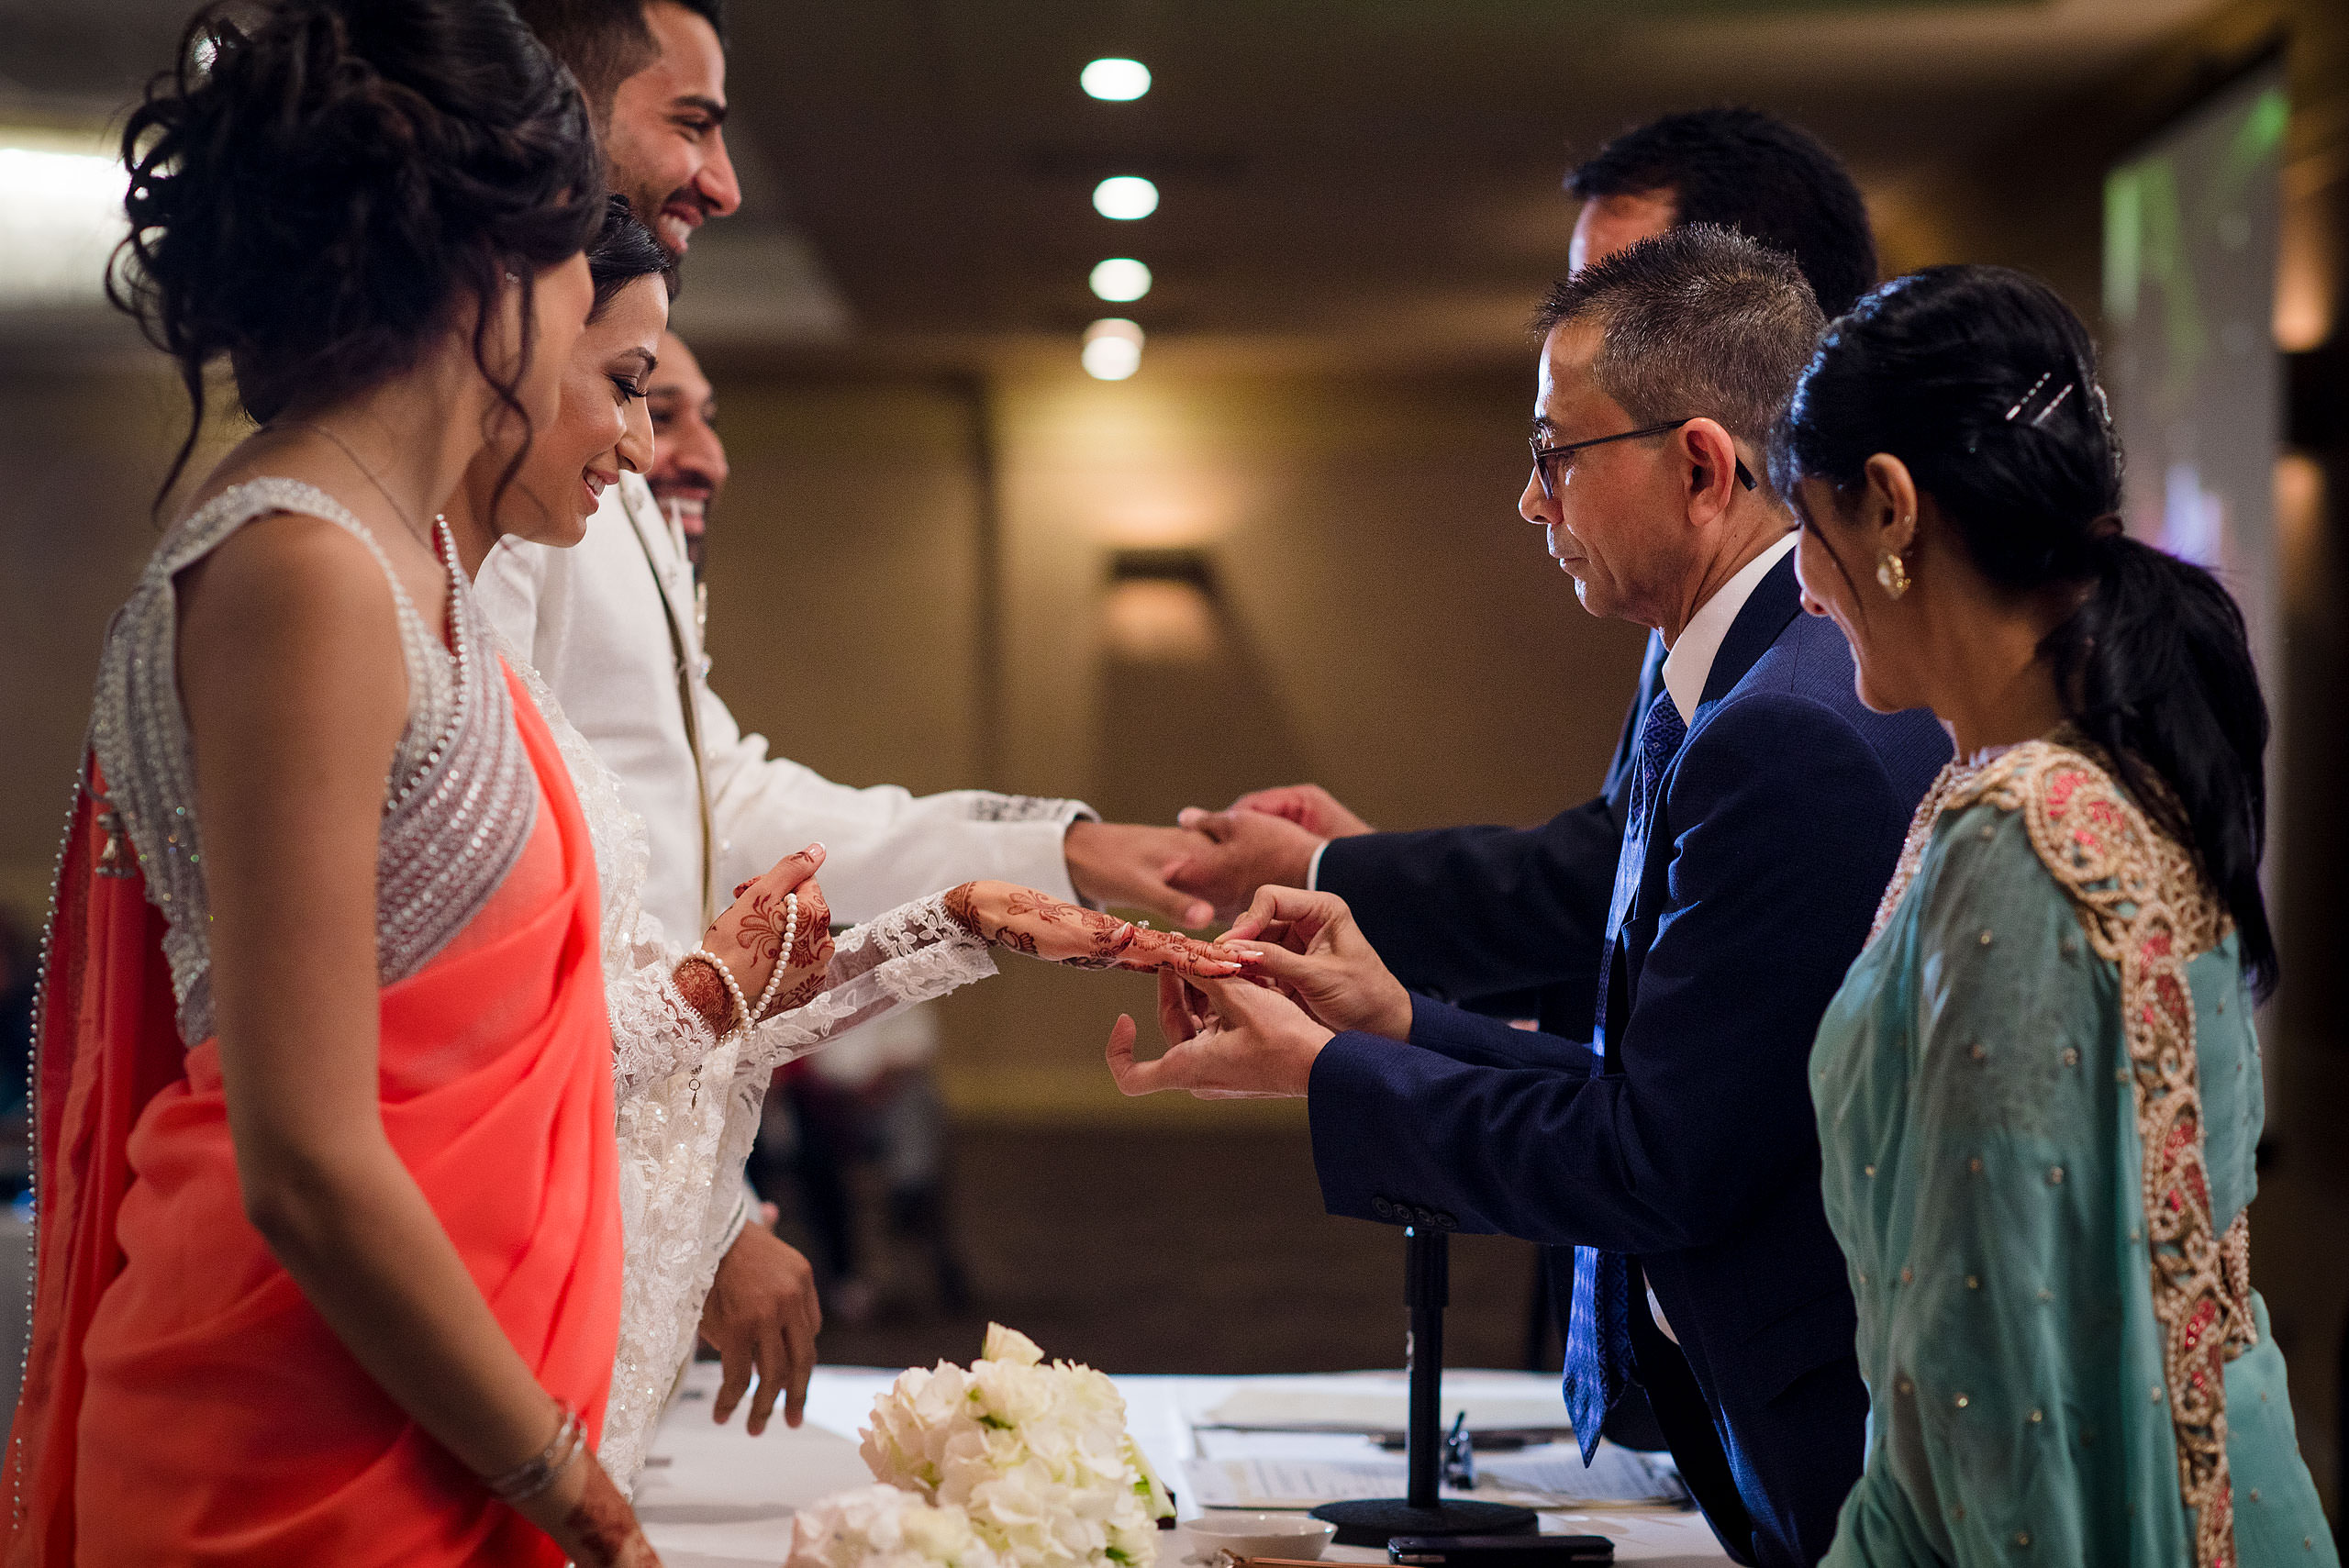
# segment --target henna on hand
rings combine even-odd
[[[578,1501],[564,1518],[559,1530],[549,1532],[581,1568],[649,1568],[659,1562],[629,1506],[593,1454],[586,1459],[591,1469]]]
[[[948,890],[942,896],[944,911],[971,935],[982,940],[988,940],[981,923],[976,902],[977,883],[967,882]]]
[[[775,1000],[761,1017],[761,1022],[803,1006],[824,989],[833,953],[829,909],[819,887],[811,880],[798,887],[798,923],[791,951],[780,958],[785,975]]]
[[[735,942],[757,962],[771,964],[782,956],[782,947],[787,926],[785,896],[764,891],[752,896],[735,935]]]
[[[1003,885],[972,882],[950,890],[942,899],[949,916],[978,939],[1010,951],[1079,969],[1151,971],[1172,965],[1188,973],[1231,974],[1240,957],[1179,933],[1162,932],[1025,887],[1010,886],[996,895],[991,890]],[[988,906],[996,895],[1001,899],[1003,913],[998,918]]]

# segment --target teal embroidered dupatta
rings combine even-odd
[[[1926,799],[1871,941],[1825,1016],[1811,1062],[1827,1214],[1848,1259],[1871,1407],[1866,1469],[1841,1517],[1829,1564],[2047,1562],[2210,1568],[2337,1562],[2310,1478],[2297,1451],[2282,1361],[2249,1279],[2247,1224],[2263,1102],[2257,1043],[2231,927],[2188,854],[2157,832],[2101,767],[2082,753],[2042,740],[1945,776]]]

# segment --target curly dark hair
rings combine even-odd
[[[123,131],[130,229],[108,272],[107,296],[175,361],[192,405],[189,430],[156,497],[159,509],[184,470],[204,424],[206,367],[226,357],[244,411],[265,423],[295,403],[331,403],[411,368],[460,295],[495,299],[507,272],[523,284],[522,365],[500,378],[483,359],[494,313],[478,311],[472,352],[507,413],[529,420],[515,395],[531,350],[535,273],[583,250],[605,217],[603,165],[577,86],[502,0],[278,0],[244,25],[217,3],[200,9],[184,32],[174,64],[153,78]]]

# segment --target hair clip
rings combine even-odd
[[[2052,371],[2043,373],[2005,413],[2004,419],[2009,422],[2013,421],[2023,407],[2052,375]]]
[[[2028,422],[2034,427],[2041,426],[2069,396],[2076,388],[2076,382],[2067,380],[2064,386],[2043,405]],[[2005,413],[2004,419],[2011,423],[2032,403],[2054,373],[2050,371],[2042,374],[2032,385]]]

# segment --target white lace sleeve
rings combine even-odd
[[[899,1007],[930,1000],[996,972],[988,945],[947,913],[942,892],[896,907],[840,936],[823,989],[801,1006],[771,1018],[754,1030],[735,1066],[738,1074],[765,1073],[845,1029],[866,1023]]]
[[[678,992],[672,974],[685,952],[640,906],[650,857],[645,827],[623,796],[618,780],[580,735],[529,662],[499,637],[497,645],[536,700],[573,779],[593,846],[602,899],[603,968],[613,1038],[624,1281],[620,1330],[599,1457],[624,1488],[632,1490],[654,1427],[691,1346],[718,1262],[740,1225],[740,1172],[757,1130],[767,1073],[845,1029],[996,973],[987,947],[946,914],[941,895],[903,906],[841,936],[822,989],[805,1005],[766,1021],[749,1038],[717,1035]]]

